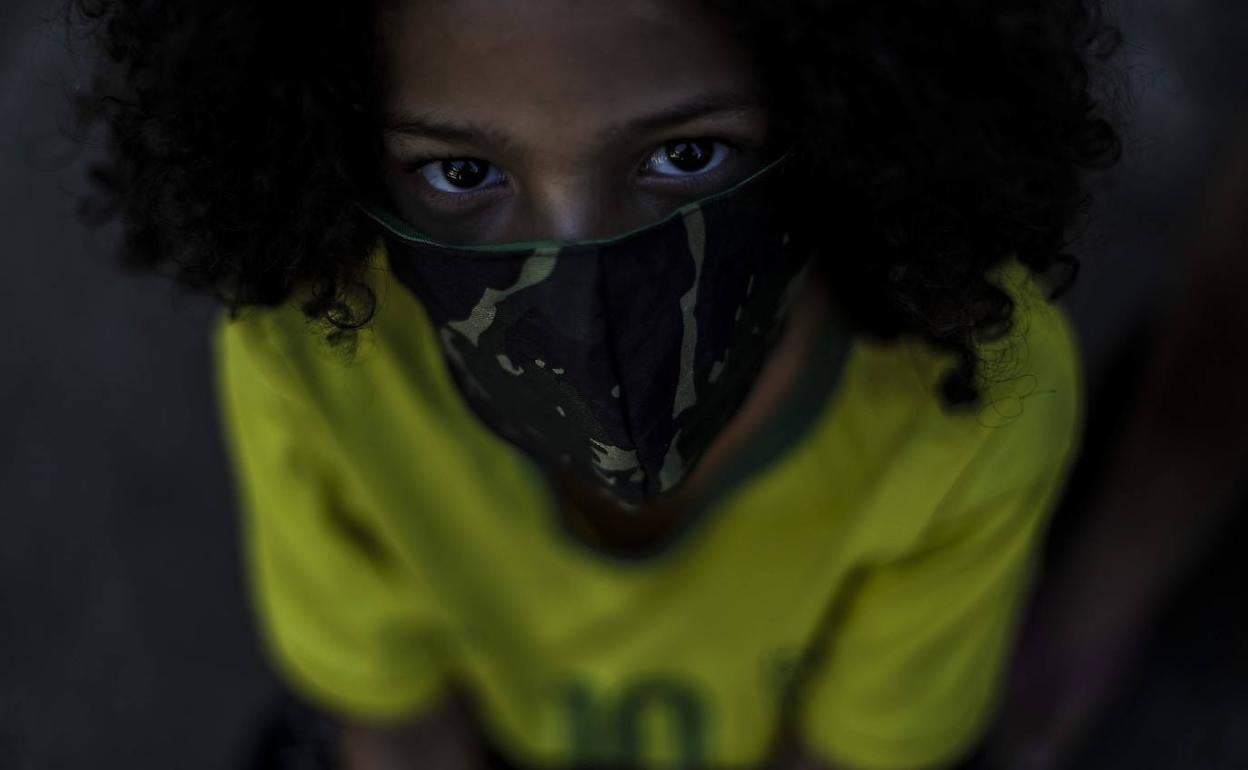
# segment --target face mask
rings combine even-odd
[[[572,472],[628,509],[670,490],[685,478],[745,400],[785,322],[789,305],[803,277],[804,260],[792,249],[781,219],[786,155],[728,190],[684,206],[657,223],[611,238],[573,242],[535,242],[458,246],[428,240],[379,206],[364,209],[383,228],[392,273],[421,302],[433,323],[458,390],[486,426],[542,464]]]

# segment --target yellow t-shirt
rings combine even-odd
[[[999,275],[1019,304],[1015,336],[985,349],[994,383],[981,410],[956,414],[942,408],[934,388],[948,361],[917,342],[825,341],[787,410],[690,522],[653,553],[633,559],[604,554],[571,534],[535,464],[481,425],[455,391],[430,323],[415,298],[392,279],[381,245],[374,253],[368,278],[380,304],[351,361],[324,345],[321,329],[305,320],[296,298],[277,308],[250,308],[234,323],[221,314],[214,336],[220,403],[243,516],[247,570],[266,649],[292,688],[331,711],[358,718],[386,719],[420,712],[455,682],[475,695],[483,728],[517,762],[537,766],[614,763],[643,767],[752,766],[763,760],[783,714],[815,754],[859,769],[928,768],[952,762],[972,746],[987,725],[1020,606],[1029,589],[1045,526],[1076,449],[1081,421],[1076,353],[1067,321],[1015,262]]]

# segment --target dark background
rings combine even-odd
[[[91,148],[79,153],[64,137],[67,97],[90,70],[53,19],[58,4],[39,0],[0,0],[0,227],[5,279],[0,285],[0,707],[0,770],[175,768],[213,770],[237,769],[277,685],[259,652],[240,572],[233,495],[216,422],[207,331],[215,307],[156,279],[124,276],[110,262],[111,230],[88,232],[72,216]],[[1243,0],[1176,2],[1126,0],[1121,10],[1132,111],[1124,165],[1105,182],[1100,217],[1078,245],[1085,269],[1067,304],[1082,336],[1098,442],[1114,432],[1114,405],[1131,394],[1121,378],[1141,331],[1171,301],[1183,251],[1231,136],[1234,117],[1245,113],[1248,67],[1240,51],[1248,42]],[[1094,739],[1085,767],[1241,769],[1248,767],[1248,692],[1242,648],[1228,647],[1228,630],[1245,625],[1244,571],[1226,537],[1166,608],[1161,631]]]

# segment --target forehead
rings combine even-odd
[[[741,47],[730,35],[722,19],[705,10],[698,0],[399,0],[380,17],[390,107],[444,108],[464,116],[489,116],[521,131],[526,123],[550,131],[553,116],[564,130],[584,130],[589,122],[611,123],[635,114],[641,107],[708,90],[753,88],[754,74]]]

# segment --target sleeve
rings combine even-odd
[[[362,720],[383,721],[408,717],[435,702],[444,686],[436,648],[437,606],[386,546],[385,539],[349,499],[329,449],[331,438],[312,427],[318,424],[299,400],[289,396],[291,378],[282,378],[281,354],[269,344],[263,326],[246,320],[228,321],[222,316],[214,333],[216,381],[221,420],[240,510],[244,569],[265,655],[293,691],[333,713]]]
[[[814,671],[803,706],[800,730],[810,751],[825,760],[859,770],[915,770],[951,766],[973,747],[987,725],[1020,607],[1027,595],[1045,517],[1056,488],[1056,472],[982,504],[969,517],[982,524],[962,536],[897,563],[867,571],[856,584],[834,628],[828,656]]]
[[[1083,429],[1082,386],[1076,341],[1065,316],[1034,292],[1015,287],[1016,294],[1026,302],[1018,323],[1025,335],[988,352],[1000,377],[987,398],[987,408],[973,419],[981,439],[939,501],[916,548],[904,556],[862,568],[829,619],[823,658],[812,661],[803,688],[797,727],[809,751],[823,760],[859,770],[925,770],[953,766],[975,747],[990,725],[1021,614],[1036,579],[1047,524],[1072,467]],[[954,441],[929,440],[930,452],[953,451]],[[924,479],[899,479],[891,483],[925,484]]]
[[[986,430],[990,437],[982,443],[938,505],[917,548],[905,556],[861,569],[831,618],[822,660],[813,660],[805,686],[798,727],[809,751],[826,760],[860,770],[914,770],[949,767],[971,751],[989,726],[1021,612],[1033,586],[1050,515],[1065,484],[1074,457],[1082,421],[1072,383],[1059,394],[1036,394],[1017,423]]]

